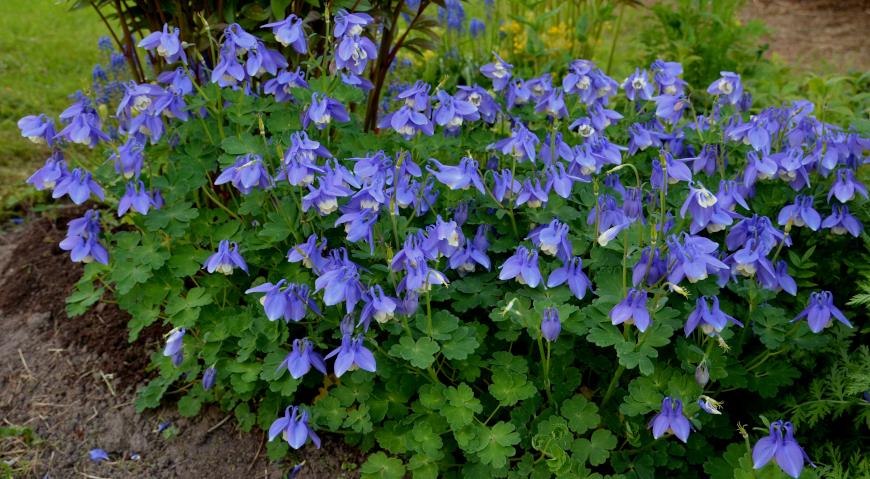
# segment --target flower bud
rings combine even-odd
[[[214,386],[216,375],[216,367],[212,366],[207,368],[203,374],[202,381],[202,385],[205,390],[209,390]]]
[[[701,362],[697,367],[694,374],[696,383],[700,386],[703,387],[709,382],[710,378],[709,370],[705,362]]]
[[[561,327],[558,310],[551,307],[546,309],[545,309],[541,325],[541,331],[544,338],[549,342],[555,341],[558,337],[561,331]]]

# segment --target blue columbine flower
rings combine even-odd
[[[53,144],[55,135],[54,121],[45,115],[42,114],[38,115],[29,115],[22,118],[16,123],[21,131],[21,135],[34,143],[45,143],[50,146]]]
[[[309,372],[312,366],[323,374],[327,374],[325,363],[322,355],[316,352],[312,343],[307,337],[300,339],[295,339],[292,344],[292,350],[286,357],[279,366],[278,371],[286,368],[294,379],[299,379]]]
[[[153,50],[169,64],[175,63],[179,60],[186,64],[187,60],[182,43],[180,39],[180,30],[176,27],[170,33],[168,24],[163,24],[163,31],[152,32],[140,41],[137,46],[149,51]]]
[[[726,226],[731,225],[733,221],[731,213],[720,205],[717,197],[703,186],[699,183],[689,183],[690,192],[680,211],[680,217],[685,218],[687,212],[691,212],[692,216],[690,231],[693,235],[706,228],[711,233],[724,230]]]
[[[43,166],[34,172],[25,182],[31,184],[36,189],[40,191],[46,189],[52,189],[63,179],[69,174],[62,152],[56,149],[46,160]]]
[[[776,292],[783,290],[794,296],[797,292],[797,286],[795,280],[789,275],[786,260],[780,260],[773,266],[772,271],[767,266],[757,269],[757,278],[760,284],[767,289]]]
[[[281,289],[286,283],[286,279],[282,279],[278,283],[274,284],[267,282],[252,288],[246,289],[245,294],[258,293],[267,293],[260,298],[260,302],[263,307],[267,317],[271,322],[285,316],[288,300],[286,292]]]
[[[474,239],[466,239],[464,247],[457,248],[455,252],[449,258],[448,265],[453,269],[459,271],[460,275],[476,271],[477,264],[489,270],[491,265],[490,260],[486,253],[489,244],[486,238],[486,233],[488,225],[480,225]]]
[[[457,166],[444,165],[434,159],[428,160],[432,163],[439,169],[434,171],[431,167],[427,167],[427,170],[434,175],[437,180],[452,190],[464,190],[474,186],[481,194],[485,194],[485,188],[479,174],[479,166],[477,161],[470,157],[463,157]]]
[[[455,98],[459,100],[466,101],[476,108],[484,122],[491,124],[495,122],[500,109],[499,105],[492,96],[484,89],[477,85],[471,86],[459,85],[455,94]]]
[[[573,249],[568,237],[569,227],[557,219],[553,219],[550,223],[536,227],[529,234],[526,239],[530,240],[543,252],[551,256],[556,256],[564,261],[568,261],[573,254]]]
[[[683,73],[683,68],[681,64],[677,62],[666,62],[659,59],[651,64],[650,70],[653,75],[653,78],[659,92],[669,95],[676,95],[682,93],[686,82],[677,77]]]
[[[739,75],[735,73],[726,71],[720,72],[721,78],[715,81],[708,87],[707,92],[720,98],[720,101],[733,105],[737,105],[742,98],[743,92],[743,86]]]
[[[89,210],[83,217],[71,220],[68,224],[68,231],[66,236],[59,245],[62,250],[66,251],[70,251],[72,261],[88,263],[95,261],[104,264],[108,264],[109,256],[107,251],[99,241],[100,226],[99,221],[99,212],[95,210]]]
[[[649,422],[648,427],[652,429],[654,439],[658,439],[667,433],[671,433],[684,443],[686,443],[692,428],[691,424],[685,416],[683,410],[683,405],[680,399],[672,399],[666,396],[662,401],[661,411]]]
[[[276,41],[285,47],[292,46],[295,51],[300,54],[307,54],[307,47],[306,36],[303,27],[303,20],[295,15],[291,14],[283,20],[262,25],[261,28],[271,28]]]
[[[539,178],[533,179],[525,179],[521,188],[516,197],[515,206],[518,207],[526,203],[530,208],[538,208],[545,205],[549,200],[548,192],[543,189]]]
[[[806,317],[810,330],[814,333],[818,333],[832,324],[834,318],[851,328],[851,324],[837,307],[834,305],[832,292],[828,291],[815,292],[810,295],[807,307],[796,316],[791,322],[794,322]]]
[[[433,113],[433,118],[438,125],[445,127],[445,134],[457,134],[463,123],[467,121],[475,121],[480,118],[480,114],[475,106],[468,101],[460,99],[450,95],[443,90],[439,90],[436,95],[439,102],[438,106]]]
[[[571,196],[574,181],[584,181],[583,179],[569,175],[561,162],[556,164],[548,166],[546,170],[546,183],[544,187],[545,192],[548,192],[552,189],[556,194],[562,198],[567,199]]]
[[[636,287],[645,280],[645,284],[651,286],[657,283],[667,274],[668,266],[668,262],[662,257],[661,250],[656,247],[651,255],[650,251],[650,247],[645,247],[641,252],[641,256],[633,268],[632,273],[632,285]]]
[[[558,309],[551,307],[547,307],[544,311],[541,323],[541,332],[544,339],[549,342],[555,342],[559,335],[561,330],[561,326]]]
[[[734,211],[737,204],[747,210],[751,209],[744,198],[747,194],[747,189],[741,185],[735,180],[723,180],[720,181],[719,189],[716,195],[719,205],[724,209],[728,211]]]
[[[421,245],[424,251],[429,259],[436,260],[442,256],[451,256],[455,251],[464,241],[464,236],[461,229],[455,220],[448,221],[444,221],[439,214],[437,215],[435,224],[426,227],[426,236]]]
[[[105,199],[102,187],[93,180],[91,173],[81,168],[76,168],[70,173],[61,177],[54,187],[52,194],[52,198],[56,199],[68,195],[73,202],[78,205],[83,204],[92,194],[101,200]]]
[[[308,412],[295,406],[288,406],[285,410],[284,416],[277,419],[270,426],[268,439],[270,442],[280,435],[293,449],[300,449],[307,441],[310,438],[317,448],[320,448],[321,442],[319,437],[308,423]]]
[[[507,86],[512,74],[513,66],[504,61],[497,53],[492,52],[496,59],[495,62],[480,67],[480,72],[486,77],[493,81],[493,89],[497,92],[502,90]]]
[[[238,244],[234,242],[230,244],[229,240],[221,240],[219,244],[217,252],[211,255],[205,262],[203,266],[209,273],[219,272],[225,275],[230,275],[235,268],[239,268],[248,273],[248,268],[246,263],[240,254]]]
[[[346,9],[340,9],[335,16],[335,27],[333,33],[334,37],[337,38],[348,35],[352,36],[361,34],[365,26],[369,25],[373,22],[373,18],[369,14],[358,12],[349,13]]]
[[[294,71],[283,69],[273,78],[266,81],[263,85],[263,89],[264,93],[275,95],[275,100],[279,102],[295,101],[295,97],[291,93],[294,88],[305,89],[311,88],[305,78],[305,71],[301,70],[300,66]]]
[[[574,257],[565,261],[562,266],[552,271],[549,276],[547,282],[547,287],[552,288],[563,284],[567,281],[570,291],[579,299],[583,299],[587,291],[591,289],[591,283],[589,279],[582,270],[582,259],[579,257]]]
[[[535,288],[542,280],[538,264],[538,251],[534,249],[530,250],[523,246],[518,246],[515,253],[500,266],[499,280],[505,280],[514,279],[521,284]]]
[[[622,87],[625,91],[627,98],[632,101],[641,100],[650,100],[656,92],[653,85],[650,81],[647,71],[636,68],[635,72],[631,75],[623,82]]]
[[[396,299],[385,295],[383,288],[379,285],[374,285],[363,296],[363,301],[365,305],[362,310],[358,325],[364,325],[364,330],[368,330],[371,319],[373,319],[380,324],[384,324],[393,318],[397,308],[397,303]]]
[[[862,183],[855,178],[853,170],[842,168],[837,171],[835,182],[832,185],[827,198],[829,202],[833,196],[842,203],[850,202],[855,196],[855,192],[867,199],[868,195],[867,190]]]
[[[346,35],[340,41],[335,52],[335,64],[338,69],[346,70],[354,75],[362,75],[369,61],[377,58],[377,49],[373,42],[367,37]]]
[[[272,180],[265,168],[259,155],[253,154],[245,154],[237,157],[235,163],[231,166],[225,168],[215,181],[215,185],[221,185],[229,182],[243,194],[249,194],[254,188],[267,189],[272,186]]]
[[[778,216],[778,225],[785,225],[790,222],[795,226],[800,227],[806,226],[814,231],[818,230],[821,225],[821,217],[817,211],[813,208],[813,197],[806,195],[797,195],[793,203],[782,208]]]
[[[334,157],[321,143],[311,139],[304,130],[291,134],[291,144],[285,152],[280,170],[274,178],[275,182],[285,179],[293,186],[307,186],[314,182],[316,175],[324,173],[325,169],[317,166],[317,158],[329,159]]]
[[[363,287],[359,280],[359,267],[348,258],[347,249],[333,250],[329,263],[328,261],[320,275],[315,281],[315,292],[324,291],[323,299],[326,305],[330,306],[345,302],[347,314],[352,312],[363,293]]]
[[[816,467],[809,458],[804,450],[796,441],[793,434],[794,428],[791,422],[783,422],[779,420],[770,424],[768,436],[759,440],[752,449],[753,469],[760,469],[773,460],[782,471],[794,478],[798,478],[801,474],[806,460],[812,467]]]
[[[705,412],[712,415],[721,415],[721,410],[723,403],[716,400],[710,397],[705,395],[701,395],[698,400],[698,404],[701,409]],[[697,375],[696,380],[697,382]]]
[[[203,374],[202,381],[202,386],[204,390],[210,390],[214,386],[216,378],[217,372],[216,368],[213,364],[205,370]]]
[[[623,323],[630,324],[634,324],[640,332],[645,332],[651,323],[649,312],[647,308],[647,304],[648,296],[645,290],[639,290],[632,288],[628,292],[626,297],[611,309],[609,316],[613,325],[617,325]]]
[[[544,141],[541,145],[540,150],[540,155],[543,161],[549,165],[553,164],[558,157],[568,162],[570,162],[573,158],[573,152],[571,146],[565,142],[561,133],[557,131],[553,139],[550,138],[551,133],[547,134]],[[555,152],[551,152],[551,143],[554,147]]]
[[[696,307],[689,316],[684,328],[685,335],[688,336],[700,325],[702,331],[709,336],[717,336],[725,327],[730,322],[743,327],[743,324],[720,309],[718,297],[714,296],[711,299],[706,296],[701,296],[696,301]],[[707,301],[712,301],[712,308],[710,305]]]
[[[87,145],[92,148],[97,145],[100,141],[108,141],[112,139],[101,130],[101,121],[97,112],[91,105],[90,101],[79,92],[77,95],[78,100],[72,105],[59,115],[62,122],[66,123],[66,126],[54,136],[55,140],[59,138],[75,143]]]
[[[143,166],[144,160],[143,152],[144,148],[141,141],[135,135],[131,135],[127,139],[124,144],[118,147],[116,152],[113,152],[109,159],[114,162],[116,172],[124,177],[128,179],[138,177]]]
[[[153,196],[145,187],[144,182],[140,181],[136,182],[132,181],[127,183],[124,194],[119,201],[118,208],[118,217],[122,216],[131,208],[141,214],[146,215],[151,207],[156,207],[155,201]]]
[[[568,113],[564,98],[564,91],[560,88],[555,88],[544,94],[537,103],[535,107],[535,112],[546,114],[547,117],[551,119],[560,119],[568,117]]]
[[[324,94],[314,92],[312,96],[310,107],[302,112],[302,124],[303,128],[307,128],[310,123],[313,123],[317,129],[325,129],[327,125],[333,121],[340,122],[346,122],[350,119],[346,109],[340,102],[328,97]]]
[[[503,169],[501,173],[497,172],[493,172],[494,183],[493,194],[497,201],[502,202],[506,196],[510,198],[516,195],[522,187],[518,181],[514,179],[510,169]]]
[[[681,96],[664,94],[651,98],[656,104],[656,116],[664,121],[673,125],[677,124],[682,117],[683,113],[689,106],[689,101],[685,98]]]
[[[186,328],[174,328],[168,335],[165,347],[163,352],[163,356],[170,357],[174,366],[179,366],[183,360],[183,338],[186,333]]]
[[[669,262],[672,270],[668,276],[668,281],[673,284],[677,284],[684,278],[688,279],[691,284],[707,278],[710,273],[714,274],[720,270],[728,269],[727,265],[714,256],[718,248],[718,243],[701,236],[694,236],[684,232],[681,244],[677,237],[672,235],[667,241],[670,247]]]
[[[863,227],[859,220],[850,213],[847,205],[837,205],[833,205],[831,215],[824,219],[821,225],[822,228],[831,229],[831,233],[838,235],[845,235],[847,232],[857,238],[861,235]]]
[[[109,460],[109,456],[107,452],[100,448],[94,448],[89,451],[89,457],[91,461],[98,463],[104,461]]]
[[[325,249],[326,245],[325,240],[321,240],[319,244],[317,236],[313,234],[308,237],[305,243],[293,246],[288,252],[288,262],[295,263],[302,262],[303,266],[307,268],[314,269],[316,273],[321,270],[325,264],[326,260],[321,253]]]
[[[355,339],[349,334],[345,334],[342,339],[341,346],[329,353],[324,359],[328,359],[335,356],[334,371],[335,375],[339,377],[349,370],[362,369],[371,372],[376,372],[376,362],[372,352],[363,345],[364,337],[360,333]]]
[[[212,72],[210,80],[212,83],[216,83],[222,88],[235,85],[239,82],[244,81],[246,72],[244,66],[240,63],[235,46],[231,42],[227,41],[221,46],[218,59],[218,62]]]

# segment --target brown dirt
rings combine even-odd
[[[748,0],[741,14],[744,19],[759,19],[767,25],[772,32],[765,40],[769,42],[773,54],[780,56],[798,70],[827,70],[841,72],[852,70],[870,71],[870,0]]]
[[[194,419],[181,418],[172,404],[138,415],[133,406],[137,388],[147,379],[146,368],[151,353],[160,349],[161,335],[160,325],[145,330],[134,344],[126,343],[128,315],[110,303],[99,304],[79,318],[66,317],[64,300],[82,272],[57,245],[64,236],[68,220],[82,211],[69,208],[53,218],[43,217],[0,236],[0,419],[0,427],[30,428],[36,439],[0,434],[0,474],[8,467],[15,471],[13,477],[54,478],[80,477],[103,478],[241,478],[279,478],[296,462],[307,461],[299,478],[356,477],[362,454],[344,445],[339,438],[323,434],[323,449],[317,450],[310,445],[280,465],[266,460],[263,432],[243,433],[237,430],[234,420],[213,406]],[[97,464],[88,459],[88,450],[99,447],[109,452],[110,461]],[[169,420],[179,433],[169,440],[156,432],[158,424]]]

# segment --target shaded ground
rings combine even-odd
[[[742,12],[743,19],[755,18],[763,21],[772,32],[766,40],[770,43],[772,53],[779,55],[798,70],[804,70],[844,72],[853,69],[870,71],[870,0],[748,0]]]
[[[307,460],[300,478],[355,477],[361,455],[335,438],[326,436],[321,451],[310,446],[286,464],[270,464],[265,458],[264,435],[260,430],[247,434],[236,431],[235,420],[214,407],[193,419],[180,418],[172,405],[138,415],[133,406],[136,389],[147,379],[145,371],[149,354],[160,349],[161,333],[158,325],[144,331],[135,344],[125,343],[127,315],[111,304],[98,305],[81,317],[70,319],[64,313],[64,300],[82,269],[69,261],[68,254],[57,247],[66,229],[67,218],[79,212],[68,208],[60,219],[44,217],[0,237],[0,416],[0,477],[10,468],[14,477],[53,478],[87,477],[94,478],[190,478],[201,477],[230,478],[277,478],[297,461]],[[98,447],[108,451],[111,461],[97,464],[88,460],[88,450]],[[157,432],[157,425],[170,420],[178,434],[168,439]]]

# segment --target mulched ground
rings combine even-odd
[[[172,405],[138,415],[133,406],[137,388],[149,378],[146,369],[151,354],[161,348],[162,332],[159,324],[145,330],[134,344],[126,343],[128,315],[112,304],[99,304],[79,318],[66,317],[64,300],[81,274],[81,266],[73,264],[57,244],[65,235],[67,221],[83,211],[72,208],[46,215],[0,236],[0,421],[0,428],[28,428],[33,433],[0,434],[0,474],[4,471],[3,462],[15,472],[13,477],[54,478],[200,478],[278,478],[296,462],[307,461],[300,478],[357,477],[362,454],[344,445],[340,439],[326,435],[322,450],[309,446],[283,464],[270,464],[264,456],[264,435],[260,430],[248,434],[237,431],[234,420],[217,408],[208,409],[195,419],[180,418]],[[95,464],[88,459],[88,450],[99,447],[109,452],[111,461]],[[168,440],[157,432],[157,425],[169,420],[179,433]]]

